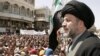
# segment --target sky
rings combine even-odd
[[[77,0],[83,2],[89,6],[92,10],[95,16],[95,25],[97,29],[100,29],[100,22],[99,24],[100,20],[100,17],[99,19],[100,15],[100,0]],[[46,7],[46,6],[50,8],[51,10],[52,6],[53,0],[35,0],[35,8]]]
[[[53,0],[35,0],[35,8],[46,7],[46,6],[50,8],[51,9],[52,8],[52,4]]]

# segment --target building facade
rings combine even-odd
[[[36,9],[35,8],[35,12],[34,15],[35,13],[34,26],[35,30],[39,31],[37,30],[41,31],[46,30],[47,31],[48,30],[50,26],[48,25],[50,24],[49,21],[49,16],[51,15],[50,10],[48,7],[44,7]]]
[[[13,33],[19,30],[20,29],[32,28],[32,24],[34,21],[34,12],[35,0],[0,0],[0,32],[6,32]]]

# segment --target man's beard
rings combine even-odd
[[[59,40],[63,43],[66,42],[67,39],[71,37],[69,37],[70,35],[70,31],[67,30],[67,31],[63,29],[62,30],[61,35]]]

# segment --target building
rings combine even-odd
[[[11,33],[18,32],[19,28],[20,29],[32,28],[32,24],[34,21],[34,12],[35,0],[0,0],[0,32],[7,32]]]
[[[50,9],[47,7],[43,7],[41,8],[35,9],[35,13],[33,14],[35,14],[34,25],[35,30],[39,31],[48,30],[50,25],[49,24],[49,20],[50,14],[51,16]]]

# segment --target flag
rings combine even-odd
[[[54,0],[53,4],[52,5],[52,15],[54,15],[54,13],[58,10],[60,10],[63,5],[62,2],[62,0]]]
[[[49,32],[50,30],[49,34],[52,32],[53,28],[53,20],[52,20],[55,12],[58,10],[60,10],[63,5],[62,2],[62,0],[53,0],[52,9],[51,10],[50,23],[50,27]]]
[[[73,1],[71,0],[54,0],[53,4],[52,5],[52,10],[53,8],[52,12],[53,14],[52,15],[57,11],[63,8],[67,2],[68,4],[69,1]]]

